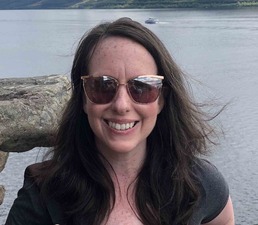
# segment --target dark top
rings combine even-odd
[[[18,196],[15,200],[7,218],[5,225],[43,225],[64,224],[64,218],[60,205],[52,199],[45,199],[43,203],[39,195],[40,191],[37,185],[31,175],[31,169],[35,164],[28,167],[25,171],[25,177],[23,187],[18,191]],[[199,203],[194,212],[188,225],[199,225],[203,223],[206,223],[214,219],[223,209],[228,201],[229,193],[228,186],[222,175],[214,165],[205,160],[198,160],[193,169],[196,175],[201,182],[200,188],[201,196]]]

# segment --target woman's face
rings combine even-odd
[[[157,117],[163,106],[163,97],[161,96],[154,102],[147,104],[138,104],[132,101],[128,93],[125,85],[120,85],[118,90],[114,98],[110,103],[104,104],[93,104],[85,95],[84,110],[88,117],[89,123],[95,135],[95,139],[97,147],[104,155],[111,154],[125,154],[123,153],[134,154],[140,152],[144,153],[146,149],[146,140],[155,125]],[[120,84],[124,84],[130,79],[140,75],[157,75],[157,67],[153,58],[145,48],[139,44],[129,39],[120,37],[109,37],[101,41],[95,50],[92,58],[89,64],[89,75],[95,77],[105,75],[111,76],[117,79]]]

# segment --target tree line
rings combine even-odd
[[[87,0],[89,1],[81,0],[25,0],[0,0],[0,9],[65,9],[70,8],[77,9],[89,8],[96,9],[100,8],[115,9],[138,8],[142,9],[163,8],[208,8],[229,7],[233,7],[258,6],[258,0],[146,0],[148,1],[142,0]]]

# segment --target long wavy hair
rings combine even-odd
[[[132,40],[144,46],[154,58],[160,75],[165,76],[163,92],[165,102],[164,107],[158,116],[156,125],[147,139],[147,154],[146,159],[137,177],[135,192],[135,215],[146,225],[158,225],[187,224],[200,197],[198,181],[192,169],[192,165],[196,157],[207,152],[207,144],[211,141],[209,137],[213,131],[207,122],[207,118],[201,111],[199,106],[193,102],[188,90],[188,85],[182,72],[176,64],[163,44],[155,34],[139,23],[128,18],[122,18],[112,22],[99,24],[83,36],[79,44],[75,55],[71,72],[72,90],[72,95],[62,116],[56,137],[56,141],[51,153],[51,158],[41,171],[41,190],[43,196],[50,196],[60,203],[66,217],[67,224],[80,225],[80,224],[99,225],[108,217],[114,205],[115,199],[115,194],[113,182],[106,168],[103,163],[103,159],[95,145],[93,132],[90,127],[87,116],[83,110],[83,90],[81,76],[87,74],[89,70],[89,63],[96,47],[103,39],[112,36],[121,36]]]

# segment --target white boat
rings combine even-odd
[[[156,18],[151,17],[146,20],[145,21],[146,24],[155,24],[159,22],[160,21]]]

